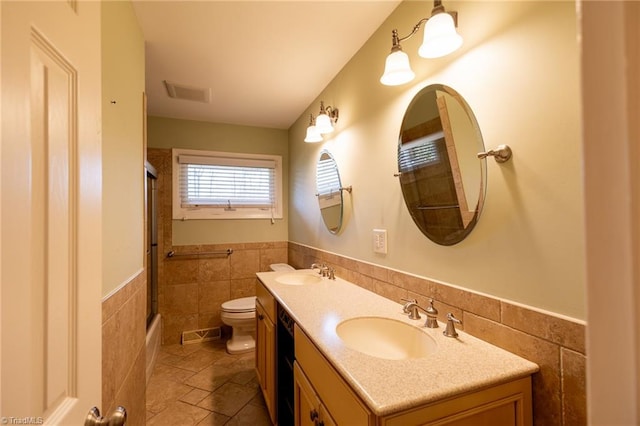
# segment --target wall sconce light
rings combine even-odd
[[[337,108],[334,108],[329,105],[325,108],[323,101],[321,101],[319,114],[316,118],[316,128],[320,134],[325,134],[333,132],[334,130],[333,124],[337,123],[339,112]]]
[[[310,114],[310,121],[309,125],[307,129],[306,136],[304,140],[304,142],[311,143],[321,142],[323,140],[322,135],[318,132],[313,115],[314,114]]]
[[[402,51],[400,43],[416,34],[422,24],[425,23],[423,42],[418,51],[419,56],[426,58],[436,58],[444,56],[457,50],[462,44],[462,37],[456,32],[457,22],[457,12],[446,12],[440,0],[434,0],[434,5],[430,18],[424,18],[417,23],[410,34],[404,37],[400,38],[396,29],[392,30],[392,46],[391,51],[386,60],[384,73],[380,80],[382,84],[391,86],[404,84],[414,79],[415,74],[410,67],[408,55]]]
[[[310,123],[304,141],[311,143],[320,142],[323,140],[322,135],[330,133],[334,131],[333,125],[338,122],[339,110],[329,105],[325,107],[323,101],[321,101],[319,114],[314,121],[313,114],[310,115]]]

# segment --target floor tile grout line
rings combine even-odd
[[[234,420],[243,421],[239,416],[252,416],[250,421],[261,422],[261,424],[270,424],[264,403],[260,401],[261,395],[255,377],[247,379],[250,375],[254,374],[254,362],[253,355],[245,355],[239,356],[227,355],[224,344],[219,344],[203,346],[199,348],[189,349],[189,353],[177,354],[179,348],[174,347],[163,351],[167,359],[174,357],[170,362],[159,361],[157,365],[161,364],[170,370],[175,369],[184,373],[192,373],[186,378],[177,378],[169,373],[164,377],[168,382],[172,382],[177,386],[184,386],[188,389],[182,394],[164,402],[166,408],[159,413],[154,413],[151,409],[146,412],[151,415],[149,419],[156,419],[153,423],[162,423],[172,419],[165,412],[166,419],[161,416],[172,404],[181,403],[209,413],[199,420],[193,420],[190,424],[203,424],[225,419],[225,424]],[[215,410],[215,407],[209,408],[198,405],[208,398],[226,384],[237,386],[254,394],[230,416]],[[193,383],[185,383],[205,370],[213,367],[219,363],[221,368],[230,370],[229,376],[214,387],[201,388]],[[185,367],[178,362],[189,362],[200,357],[206,358],[211,353],[217,354],[221,357],[205,364],[197,371]],[[203,397],[196,402],[186,401],[187,395],[196,390],[202,393]],[[210,417],[216,415],[216,420]]]

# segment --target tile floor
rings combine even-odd
[[[197,425],[258,426],[272,426],[255,375],[254,365],[255,361],[254,353],[239,355],[230,355],[225,351],[225,340],[186,345],[172,345],[162,346],[153,373],[146,390],[147,425],[152,426],[160,425],[183,426]]]

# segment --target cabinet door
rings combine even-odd
[[[298,362],[294,362],[294,406],[295,426],[317,426],[317,422],[320,414],[319,411],[320,402],[311,385],[297,363]]]
[[[326,407],[325,406],[321,404],[318,409],[319,415],[319,419],[318,426],[337,426],[337,424],[333,419],[326,409]]]
[[[344,380],[333,368],[302,330],[297,325],[294,329],[295,333],[295,345],[296,361],[308,379],[327,410],[331,412],[331,416],[339,425],[360,426],[374,425],[374,417],[364,404],[359,399]],[[329,424],[327,419],[325,425]]]
[[[295,426],[336,426],[336,423],[320,400],[305,374],[301,369],[297,362],[294,362],[294,404]]]
[[[256,373],[272,422],[276,424],[276,398],[275,375],[275,328],[273,323],[265,313],[264,309],[259,302],[256,305]]]

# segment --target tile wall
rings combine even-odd
[[[517,305],[386,268],[355,260],[294,243],[289,242],[288,263],[297,268],[307,268],[313,263],[325,263],[336,269],[336,275],[392,300],[400,302],[401,298],[416,298],[421,306],[426,306],[430,298],[434,299],[434,304],[439,312],[439,320],[444,322],[447,312],[451,312],[464,323],[459,328],[477,337],[532,361],[540,365],[540,371],[533,376],[533,392],[534,424],[538,426],[559,425],[569,426],[586,425],[586,383],[585,328],[583,324],[543,313]]]
[[[163,271],[159,276],[158,308],[163,320],[163,344],[180,343],[181,332],[221,326],[220,309],[222,303],[232,299],[255,295],[256,272],[268,271],[271,263],[287,262],[287,242],[271,242],[269,243],[253,243],[172,247],[176,254],[173,258],[165,258],[160,261]],[[183,254],[223,250],[233,249],[233,254],[219,256],[205,255],[179,256]]]
[[[145,347],[146,295],[146,272],[141,272],[133,278],[116,292],[103,301],[102,306],[102,399],[101,414],[106,417],[119,405],[125,406],[128,415],[127,426],[145,425],[146,407],[145,387],[140,385],[146,383],[146,351]]]
[[[223,302],[240,297],[255,295],[256,272],[268,271],[270,263],[287,263],[287,242],[249,243],[238,243],[210,245],[173,246],[171,238],[172,233],[171,188],[171,149],[147,149],[148,161],[155,167],[158,174],[157,186],[158,190],[158,309],[163,321],[162,344],[181,343],[181,332],[221,326],[220,307]],[[196,253],[233,249],[232,255],[200,255]],[[174,251],[176,255],[170,259],[165,255],[170,251]]]

